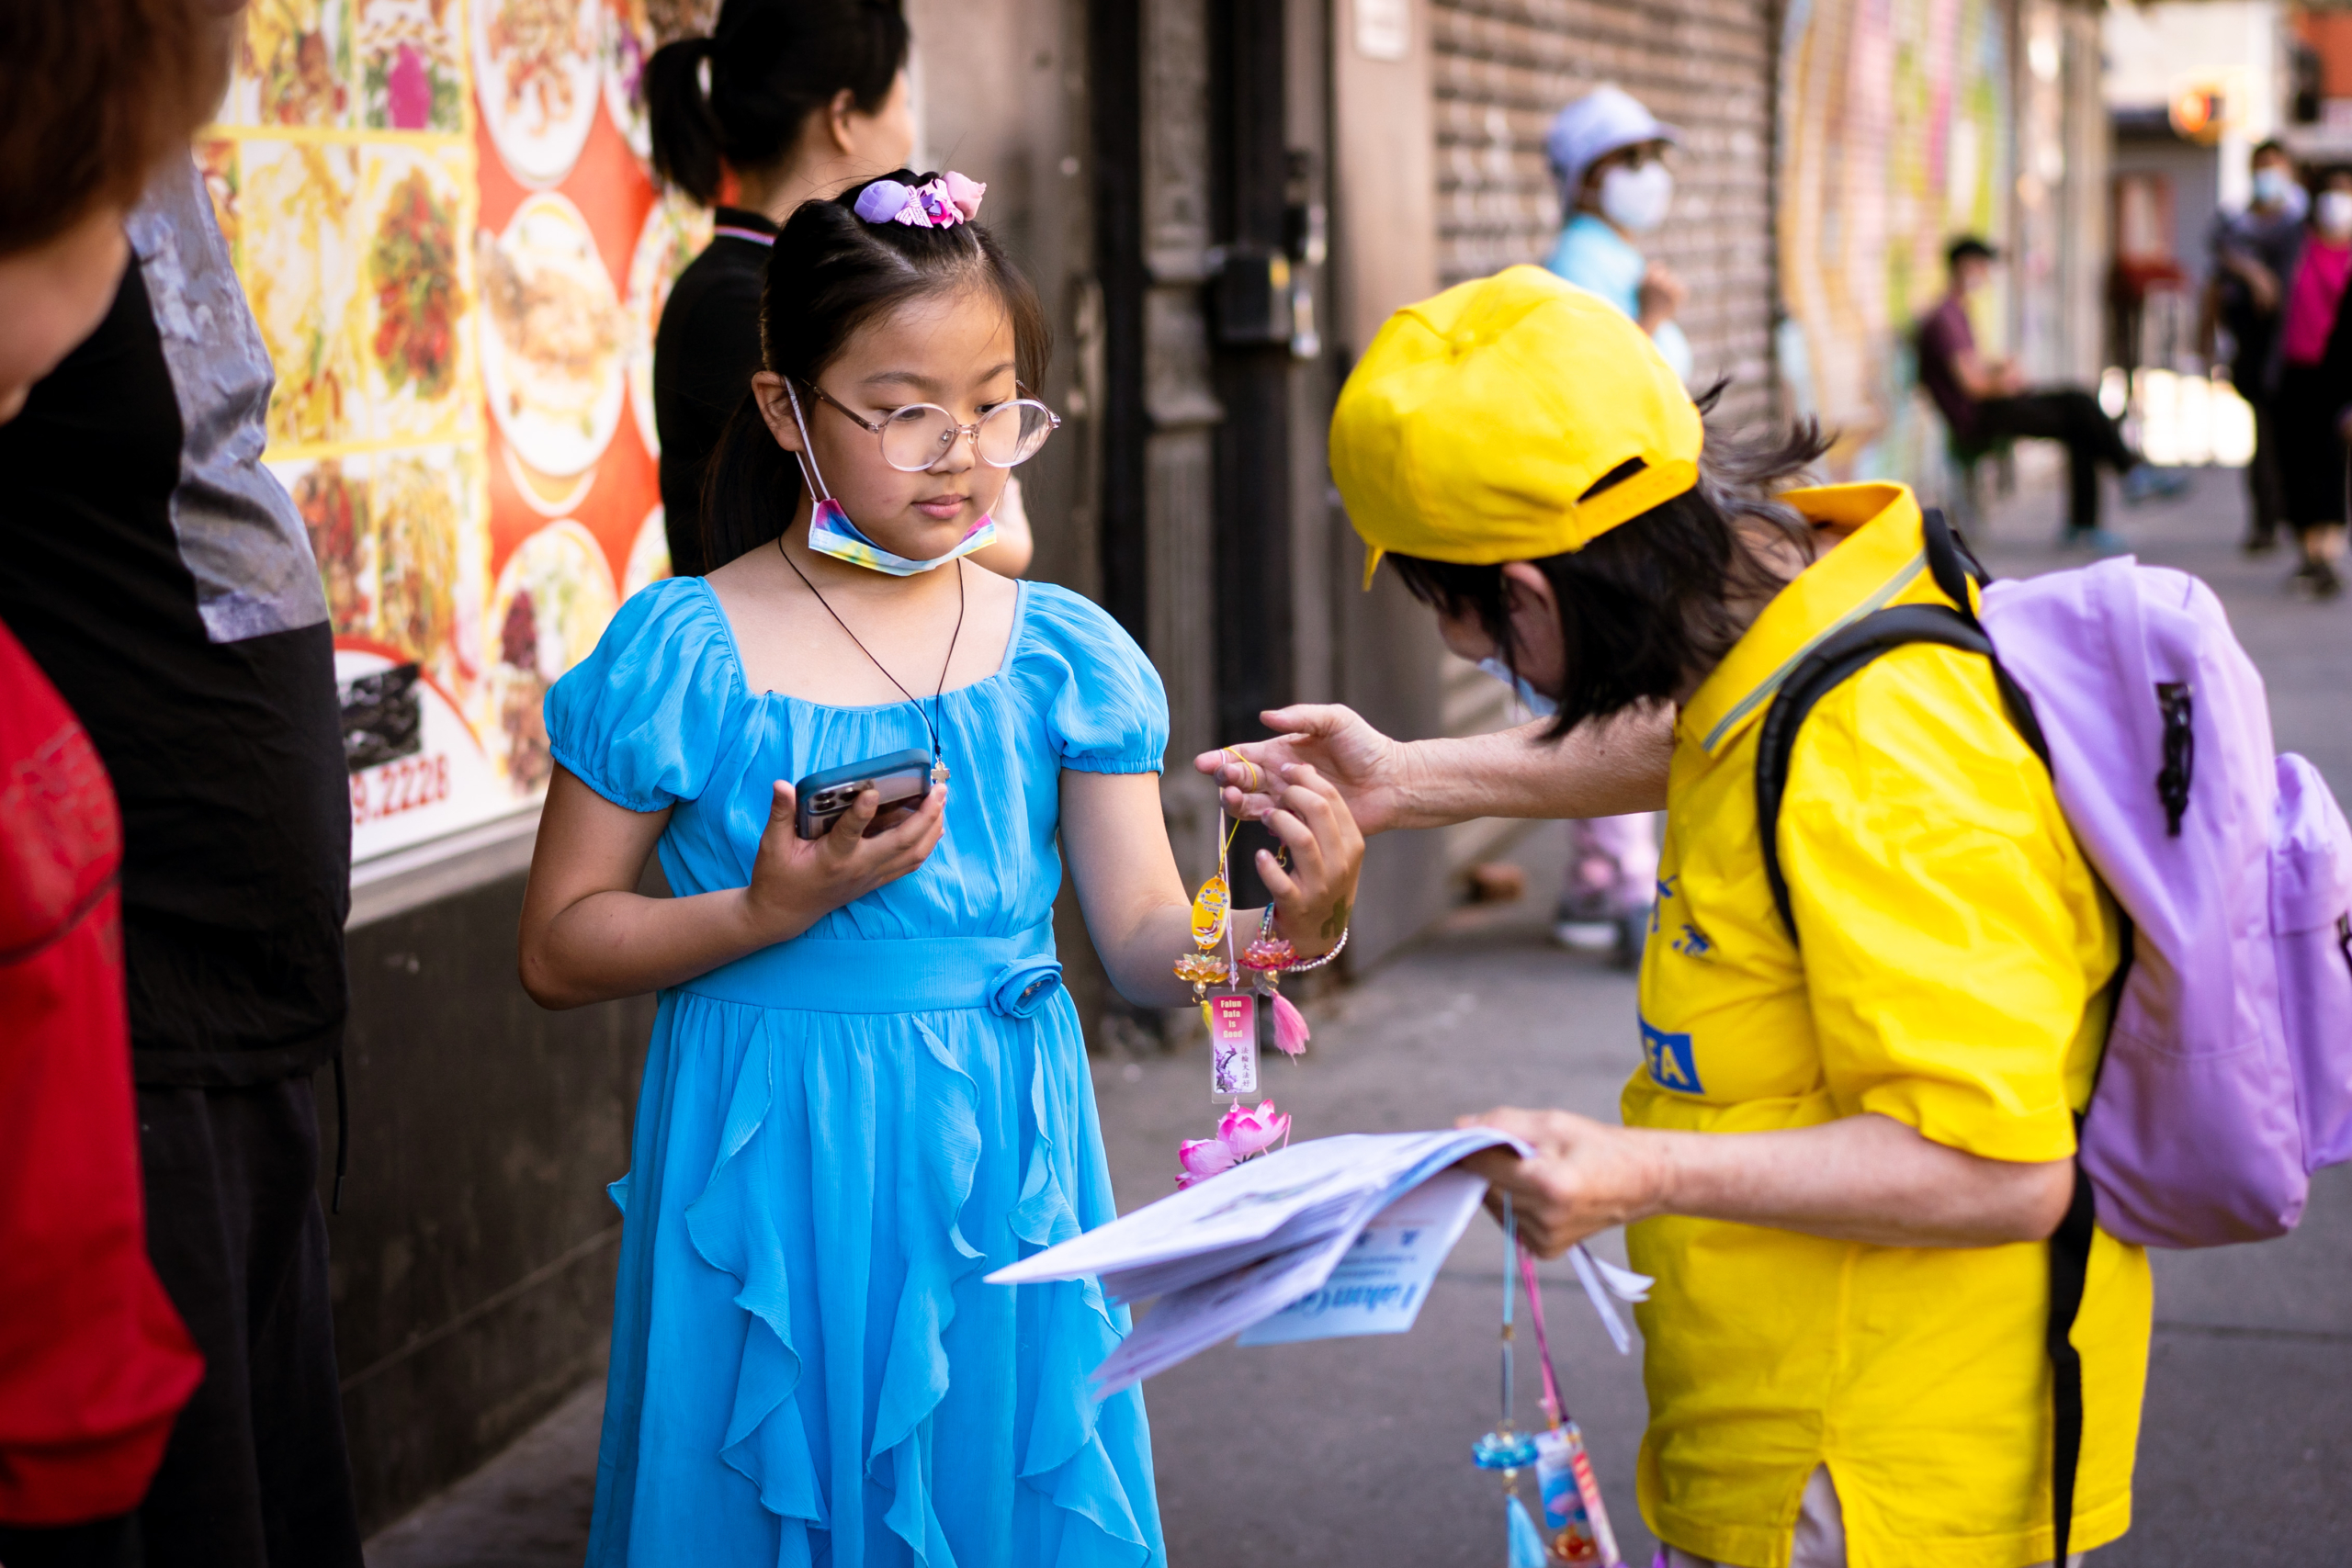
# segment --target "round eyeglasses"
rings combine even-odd
[[[930,403],[909,404],[888,411],[878,422],[867,420],[811,382],[805,383],[815,397],[877,436],[885,463],[902,472],[926,472],[945,457],[958,438],[969,438],[978,459],[999,468],[1010,468],[1033,457],[1062,422],[1041,401],[1025,397],[995,405],[970,425],[959,423],[949,411]]]

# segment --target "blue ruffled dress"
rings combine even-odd
[[[954,784],[944,837],[922,869],[830,914],[808,933],[662,993],[639,1107],[630,1174],[612,1187],[625,1223],[589,1561],[592,1568],[831,1564],[1034,1568],[1165,1563],[1145,1413],[1136,1390],[1095,1403],[1086,1379],[1129,1326],[1092,1280],[1011,1289],[983,1282],[986,1272],[1115,1217],[1080,1030],[1055,964],[1050,911],[1063,874],[1057,845],[1059,772],[1156,773],[1168,739],[1164,691],[1138,648],[1103,612],[1066,590],[1023,582],[1005,660],[995,674],[942,697],[935,716]],[[747,885],[775,781],[929,742],[910,705],[842,708],[747,689],[729,625],[707,582],[689,577],[649,586],[624,605],[593,654],[549,691],[545,711],[555,760],[609,800],[635,811],[674,807],[658,850],[670,886],[681,895]]]

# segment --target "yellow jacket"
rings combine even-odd
[[[1780,924],[1758,847],[1753,774],[1760,719],[1780,682],[1820,639],[1885,604],[1944,602],[1925,568],[1920,514],[1907,489],[1877,483],[1795,491],[1785,499],[1842,539],[1770,603],[1679,716],[1657,909],[1640,982],[1643,1063],[1622,1095],[1626,1124],[1722,1134],[1803,1126],[1872,1111],[1947,1145],[2003,1161],[2052,1161],[2075,1151],[2071,1111],[2086,1103],[2104,1032],[2119,921],[2066,828],[2047,773],[2014,730],[1983,659],[1931,645],[1898,649],[1826,696],[1805,722],[1792,759],[1780,833],[1803,953]],[[1641,1453],[1639,1501],[1655,1533],[1688,1551],[1758,1568],[1783,1568],[1807,1476],[1826,1463],[1843,1504],[1851,1568],[2021,1568],[2052,1556],[2046,1246],[1892,1249],[1716,1221],[1663,1217],[1631,1228],[1632,1262],[1658,1281],[1641,1317],[1651,1419]],[[2071,1546],[2087,1551],[2124,1532],[2150,1327],[2150,1280],[2143,1252],[2098,1234],[2075,1340],[2085,1365],[2086,1428]]]

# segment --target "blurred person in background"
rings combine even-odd
[[[34,387],[0,438],[0,616],[80,720],[119,803],[121,946],[150,1261],[205,1363],[139,1508],[138,1529],[153,1568],[362,1568],[334,1348],[313,1074],[340,1060],[347,1002],[343,927],[348,903],[350,809],[326,602],[304,526],[288,494],[260,463],[273,370],[234,274],[200,173],[183,144],[156,167],[118,228],[130,255],[93,333]],[[235,0],[183,0],[193,34],[170,47],[208,73],[187,120],[206,118],[219,101],[243,19]],[[113,86],[136,49],[123,40],[91,79]],[[75,6],[69,37],[85,47],[95,6]],[[11,20],[49,0],[11,0]]]
[[[1668,267],[1645,257],[1637,242],[1661,226],[1671,205],[1674,186],[1667,154],[1679,141],[1679,131],[1658,121],[1642,103],[1614,85],[1603,85],[1561,109],[1547,132],[1546,150],[1566,217],[1547,266],[1556,276],[1598,294],[1644,328],[1677,375],[1688,384],[1694,369],[1691,347],[1675,318],[1687,297],[1687,288]]]
[[[1547,152],[1567,217],[1547,266],[1554,274],[1600,296],[1646,332],[1676,375],[1687,383],[1693,371],[1693,352],[1675,317],[1688,295],[1684,284],[1667,267],[1644,256],[1636,241],[1663,223],[1672,200],[1673,180],[1666,157],[1679,137],[1635,98],[1613,85],[1600,85],[1559,111],[1546,137]],[[1568,822],[1569,859],[1553,931],[1561,944],[1586,950],[1609,949],[1623,968],[1636,965],[1649,928],[1659,854],[1655,817],[1645,813]],[[1550,717],[1555,705],[1520,682],[1513,682],[1521,702],[1535,718]]]
[[[2333,599],[2342,592],[2338,563],[2343,553],[2346,512],[2346,426],[2352,420],[2352,334],[2348,334],[2343,307],[2347,279],[2352,277],[2352,167],[2326,170],[2312,207],[2309,232],[2287,293],[2280,334],[2275,412],[2285,517],[2298,536],[2301,555],[2290,582],[2318,599]]]
[[[2245,211],[2218,217],[2211,234],[2212,274],[2205,291],[2203,336],[2209,342],[2216,323],[2229,333],[2231,382],[2254,412],[2255,446],[2247,469],[2249,523],[2244,547],[2248,554],[2263,554],[2275,547],[2278,529],[2285,514],[2274,407],[2278,346],[2288,285],[2294,276],[2303,241],[2310,197],[2298,180],[2292,159],[2278,141],[2264,141],[2252,151],[2252,200]]]
[[[1951,281],[1947,294],[1917,331],[1918,378],[1946,419],[1956,443],[1973,446],[2018,438],[2054,440],[2067,448],[2069,476],[2068,513],[2060,545],[2110,555],[2129,547],[2100,522],[2099,465],[2105,464],[2122,478],[2125,498],[2131,503],[2177,495],[2188,487],[2186,475],[2147,465],[2127,444],[2090,391],[2069,386],[2034,387],[2013,359],[1987,359],[1977,349],[1967,301],[1987,285],[1999,254],[1983,239],[1971,235],[1956,239],[1946,253]]]
[[[142,1562],[136,1513],[182,1406],[205,1370],[148,1258],[126,1014],[119,893],[121,834],[112,789],[88,735],[5,625],[0,625],[0,1561],[17,1568],[132,1568]],[[0,425],[21,412],[32,387],[106,317],[128,258],[122,221],[160,160],[178,153],[209,110],[211,86],[186,0],[20,0],[0,10]]]
[[[781,223],[804,201],[825,198],[910,163],[916,136],[907,66],[911,37],[896,0],[725,0],[712,36],[673,40],[649,62],[645,89],[655,168],[665,184],[716,209],[713,242],[681,275],[663,309],[656,341],[653,378],[662,494],[673,575],[701,575],[713,567],[702,528],[704,479],[722,432],[760,367],[759,302],[766,265]],[[1009,578],[1026,571],[1033,546],[1017,480],[1010,480],[995,512],[999,540],[973,556],[977,563]],[[719,204],[729,175],[735,182],[732,203]]]

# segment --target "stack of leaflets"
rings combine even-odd
[[[1416,1320],[1430,1283],[1478,1206],[1487,1183],[1455,1166],[1469,1155],[1498,1145],[1530,1154],[1525,1145],[1490,1128],[1441,1132],[1342,1135],[1304,1142],[1252,1160],[989,1275],[989,1281],[1009,1284],[1099,1276],[1105,1293],[1120,1301],[1160,1300],[1095,1373],[1097,1393],[1108,1393],[1158,1373],[1234,1335],[1247,1346],[1407,1331]],[[1616,1293],[1636,1301],[1648,1280],[1599,1264]]]

